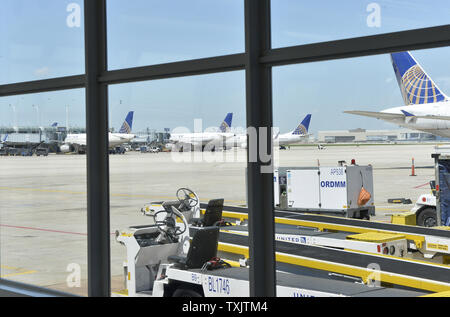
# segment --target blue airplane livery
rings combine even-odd
[[[132,124],[134,111],[130,111],[126,117],[126,118],[120,130],[119,129],[119,133],[128,134],[130,134],[132,130]]]
[[[226,133],[229,132],[232,124],[233,113],[228,113],[219,128],[220,132]]]
[[[444,137],[450,137],[450,100],[446,94],[441,90],[410,53],[406,51],[390,54],[392,64],[394,72],[404,104],[404,106],[389,108],[379,112],[354,110],[350,111],[343,111],[346,113],[370,117],[380,119],[398,125],[402,127],[425,132]]]

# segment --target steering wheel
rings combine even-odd
[[[173,212],[168,212],[165,210],[160,210],[153,215],[155,223],[155,224],[160,231],[164,233],[173,240],[175,240],[178,236],[182,234],[186,231],[187,227],[186,223],[183,220],[183,229],[180,229],[180,227],[176,226],[176,221],[174,217],[173,216],[174,214],[178,216],[177,214],[172,211]],[[157,216],[161,213],[166,213],[164,220],[157,220]],[[163,228],[165,227],[166,229]]]
[[[197,206],[199,202],[199,200],[196,194],[191,190],[187,188],[179,188],[176,193],[177,199],[185,206],[191,208]]]

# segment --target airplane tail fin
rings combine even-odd
[[[130,111],[127,116],[119,132],[119,133],[130,134],[132,130],[132,124],[134,111]]]
[[[431,78],[426,73],[409,52],[391,53],[391,59],[396,77],[405,103],[405,105],[434,103],[447,100],[448,98],[437,86]]]
[[[8,135],[9,134],[5,134],[5,135],[2,141],[1,142],[1,143],[5,143],[7,141]]]
[[[233,113],[228,113],[223,122],[222,123],[219,128],[220,130],[220,132],[228,132],[231,127],[232,123],[232,121]]]
[[[311,114],[307,114],[306,116],[296,129],[291,133],[294,135],[304,135],[308,134],[308,131],[310,123],[311,118]]]

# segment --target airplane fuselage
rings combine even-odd
[[[135,136],[134,134],[116,133],[109,133],[108,136],[109,143],[109,147],[112,148],[127,142],[131,141]],[[87,142],[86,134],[85,133],[82,133],[78,134],[69,134],[66,136],[65,143],[66,144],[82,146],[86,146]]]
[[[450,120],[445,120],[430,118],[416,118],[422,116],[450,116],[450,101],[444,101],[442,102],[403,106],[386,109],[381,111],[382,113],[403,114],[402,110],[415,115],[410,117],[406,116],[402,118],[382,119],[384,120],[409,129],[422,131],[444,137],[450,137]]]
[[[287,145],[289,145],[299,143],[305,140],[306,135],[297,135],[290,133],[286,133],[284,134],[280,134],[277,139],[278,141],[278,145],[282,146]]]
[[[224,144],[228,138],[233,137],[233,133],[219,132],[200,132],[198,133],[189,133],[171,134],[170,139],[169,137],[169,142],[173,144],[183,144],[195,146],[203,146],[215,144],[219,145]]]
[[[280,146],[289,145],[299,143],[303,141],[305,139],[306,135],[295,135],[291,132],[283,134],[281,134],[273,137],[274,144],[279,143],[276,145]],[[240,135],[236,135],[228,140],[227,141],[227,145],[233,146],[236,147],[247,148],[247,136],[246,134],[242,134]]]

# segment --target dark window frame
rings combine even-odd
[[[106,0],[84,0],[86,74],[0,85],[0,97],[81,88],[85,88],[86,98],[86,124],[88,139],[87,164],[88,208],[88,296],[110,296],[110,278],[109,189],[108,126],[108,86],[115,84],[244,70],[246,74],[246,94],[247,126],[258,128],[272,128],[272,67],[312,62],[383,54],[397,51],[444,47],[450,45],[450,25],[447,25],[318,43],[271,49],[270,0],[245,0],[245,52],[236,54],[109,71],[107,67],[106,18]],[[261,174],[260,167],[269,165],[258,158],[258,162],[248,162],[248,176],[247,190],[249,194],[249,238],[252,263],[250,270],[250,296],[275,296],[275,275],[273,199],[273,189],[272,174]],[[57,296],[71,295],[46,289],[0,279],[0,289],[11,290],[14,286],[14,294],[35,294]],[[268,149],[272,141],[270,137],[265,140]]]

